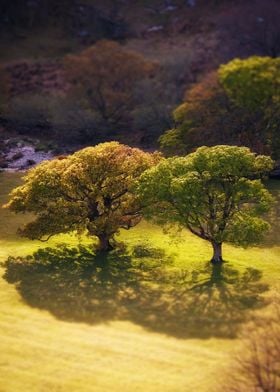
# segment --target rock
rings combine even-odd
[[[162,12],[163,13],[168,12],[172,12],[176,10],[177,8],[177,6],[172,5],[168,5],[170,6],[165,7]]]
[[[154,26],[153,26],[147,29],[148,34],[149,33],[156,32],[163,30],[163,26],[161,25],[156,25]]]
[[[11,161],[16,161],[22,158],[23,158],[23,153],[20,151],[16,152],[11,158]]]
[[[8,153],[4,157],[7,164],[7,168],[15,170],[21,170],[29,168],[33,165],[37,164],[44,160],[48,160],[54,157],[53,152],[36,151],[34,146],[28,145],[19,145],[21,146],[16,145],[16,146],[10,148]]]

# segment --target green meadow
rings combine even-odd
[[[254,317],[271,311],[271,303],[280,289],[280,182],[270,180],[267,184],[276,199],[276,203],[269,217],[272,225],[272,231],[262,246],[245,249],[224,245],[225,264],[221,267],[210,267],[211,248],[207,243],[184,231],[167,234],[160,228],[144,222],[130,231],[122,231],[117,239],[121,244],[120,249],[105,256],[95,256],[89,238],[78,238],[73,235],[59,235],[44,243],[23,239],[16,235],[17,228],[31,217],[17,216],[4,209],[0,209],[0,259],[1,263],[0,292],[0,392],[85,392],[90,391],[135,392],[158,392],[219,391],[224,375],[229,371],[232,357],[236,350],[242,349],[242,341],[238,335]],[[20,182],[20,173],[0,173],[0,204],[6,203],[8,192]]]

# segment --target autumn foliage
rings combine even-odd
[[[21,235],[34,239],[47,240],[51,235],[70,232],[86,233],[90,236],[96,236],[99,240],[99,246],[101,250],[109,250],[113,245],[112,241],[114,236],[120,228],[128,229],[139,223],[142,217],[141,206],[132,191],[135,180],[141,175],[143,171],[155,164],[160,159],[160,155],[146,153],[136,148],[132,148],[115,142],[109,142],[86,148],[78,151],[72,155],[44,162],[29,171],[24,178],[24,184],[13,191],[7,207],[18,213],[32,212],[37,217],[20,230]]]
[[[141,55],[125,49],[118,43],[106,40],[102,40],[78,54],[69,56],[65,60],[65,65],[67,77],[73,85],[73,90],[80,93],[81,97],[85,100],[89,108],[93,110],[108,127],[119,128],[128,122],[129,115],[134,106],[134,98],[133,94],[136,83],[140,80],[152,75],[155,68],[155,64],[144,59]]]
[[[245,60],[236,59],[220,67],[217,72],[212,72],[186,92],[185,101],[174,112],[175,127],[164,134],[160,140],[162,148],[170,154],[175,153],[185,153],[200,145],[212,146],[219,143],[229,144],[244,145],[249,147],[256,152],[270,154],[277,158],[280,154],[279,137],[279,128],[280,105],[279,96],[280,64],[279,59],[252,57]]]

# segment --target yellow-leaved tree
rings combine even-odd
[[[24,178],[24,184],[12,190],[10,202],[5,206],[18,213],[32,212],[36,218],[20,230],[21,235],[34,239],[46,240],[55,234],[71,232],[86,233],[91,236],[96,236],[99,240],[99,249],[106,251],[112,249],[113,245],[112,241],[114,236],[120,228],[128,229],[139,223],[142,216],[140,203],[131,191],[136,179],[147,169],[151,167],[160,160],[160,155],[156,153],[152,154],[115,142],[101,143],[94,147],[87,147],[69,156],[46,161],[31,169]]]

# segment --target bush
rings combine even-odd
[[[49,120],[50,115],[49,102],[51,98],[49,97],[37,95],[25,95],[18,97],[11,100],[9,106],[4,112],[4,116],[13,127],[21,134],[26,134],[40,136],[44,135],[45,136],[51,134],[51,128]]]
[[[106,129],[98,114],[84,107],[82,102],[75,101],[67,97],[28,95],[15,98],[11,101],[8,109],[4,112],[4,116],[8,121],[11,126],[17,130],[19,134],[35,136],[41,138],[50,137],[60,143],[72,144],[73,143],[96,142],[100,141]]]
[[[160,60],[160,65],[156,73],[152,79],[147,78],[142,80],[138,83],[134,93],[136,106],[132,114],[133,120],[133,128],[146,132],[143,138],[143,144],[155,143],[158,138],[166,129],[170,129],[173,125],[172,113],[175,108],[182,99],[185,86],[190,77],[191,65],[191,57],[190,52],[176,51],[170,54],[164,55]]]
[[[132,114],[133,118],[133,129],[140,130],[146,132],[142,139],[143,144],[150,144],[155,142],[160,134],[167,128],[171,126],[172,120],[169,108],[162,103],[156,103],[156,102],[150,105],[145,105],[137,107]]]
[[[58,97],[51,102],[50,109],[50,122],[54,131],[54,138],[60,142],[69,143],[97,142],[98,136],[105,130],[101,120],[97,114],[90,110],[85,108],[82,102],[66,97]]]

